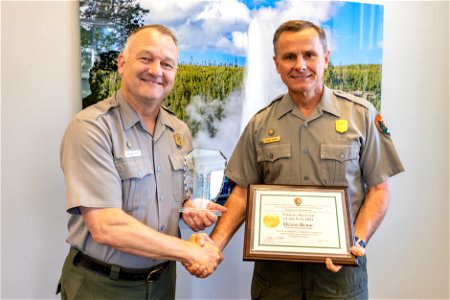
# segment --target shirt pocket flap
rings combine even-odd
[[[128,160],[120,160],[115,162],[116,167],[122,180],[134,178],[142,178],[149,174],[153,174],[152,162],[148,159],[130,159]]]
[[[183,170],[184,170],[185,155],[186,154],[177,152],[178,153],[173,153],[169,154],[169,159],[171,163],[172,167],[174,171]]]
[[[342,162],[349,160],[358,159],[359,148],[357,144],[345,142],[340,143],[322,143],[320,149],[321,159],[328,159],[337,161]]]
[[[291,151],[290,144],[279,144],[275,145],[266,145],[259,147],[258,146],[256,150],[257,154],[257,160],[258,162],[262,162],[266,161],[273,162],[281,158],[290,158],[291,156]]]

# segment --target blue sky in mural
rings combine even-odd
[[[383,24],[383,6],[364,4],[349,2],[345,2],[345,5],[341,6],[335,16],[330,20],[324,23],[331,28],[334,39],[338,41],[339,46],[332,51],[332,60],[335,65],[357,63],[371,63],[382,64],[382,58]]]
[[[280,2],[280,0],[244,0],[240,2],[242,2],[250,9],[258,9],[262,7],[275,7],[275,3],[278,2]]]
[[[383,20],[383,5],[378,5],[336,1],[260,0],[211,0],[207,1],[189,0],[182,1],[174,0],[166,0],[162,2],[156,1],[142,1],[140,5],[151,10],[145,22],[150,23],[161,23],[167,25],[175,31],[178,37],[180,46],[180,62],[185,63],[210,64],[219,64],[223,63],[245,65],[248,36],[247,35],[249,25],[255,18],[267,23],[273,23],[273,31],[267,34],[273,35],[273,32],[280,23],[289,19],[304,19],[309,20],[324,27],[329,35],[330,45],[332,53],[331,62],[336,65],[377,63],[382,64]],[[273,47],[270,43],[266,47]]]

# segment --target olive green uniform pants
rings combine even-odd
[[[147,282],[146,280],[132,281],[117,279],[115,280],[105,276],[97,274],[81,266],[72,264],[78,250],[71,249],[64,263],[62,274],[60,279],[61,299],[125,299],[129,300],[136,299],[162,299],[166,300],[175,299],[176,273],[176,264],[172,261],[167,269],[156,282]]]

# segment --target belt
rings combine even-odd
[[[157,281],[159,278],[165,271],[169,267],[170,261],[165,262],[146,270],[138,269],[129,269],[107,264],[90,257],[78,251],[73,260],[74,265],[79,265],[96,273],[104,276],[112,278],[112,273],[118,272],[116,279],[121,279],[125,280],[134,281],[145,280],[149,282]]]

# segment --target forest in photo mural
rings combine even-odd
[[[272,47],[271,38],[276,27],[287,19],[307,19],[325,28],[331,42],[331,60],[324,79],[326,85],[368,99],[379,110],[381,105],[383,6],[345,2],[310,2],[281,0],[277,1],[249,0],[208,1],[186,0],[181,2],[170,0],[162,1],[112,0],[80,0],[81,67],[83,108],[95,103],[113,94],[120,87],[120,78],[117,72],[117,58],[130,32],[144,24],[157,23],[163,24],[172,29],[179,39],[180,59],[174,88],[163,104],[188,124],[194,136],[203,131],[213,139],[221,128],[220,122],[226,118],[229,111],[226,107],[231,98],[245,100],[246,83],[253,76],[249,69],[251,56],[250,45],[254,39],[249,34],[249,25],[257,19],[265,26],[261,32],[270,31],[265,39],[269,43],[263,48]],[[274,93],[283,88],[278,82],[279,89],[274,88]],[[266,101],[276,95],[268,95]],[[242,111],[238,106],[234,110]]]

